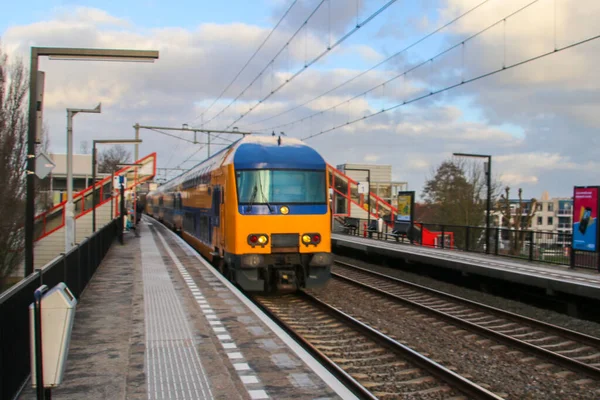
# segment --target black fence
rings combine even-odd
[[[367,220],[351,218],[334,220],[334,231],[350,234],[387,240],[392,240],[404,243],[412,243],[428,247],[460,250],[469,252],[484,253],[536,262],[541,262],[590,269],[600,269],[597,253],[580,251],[571,252],[571,233],[527,230],[513,230],[506,228],[491,227],[489,231],[489,251],[486,242],[486,228],[472,226],[414,223],[412,231],[404,235],[393,235],[393,227],[384,222],[382,232],[377,232],[373,228],[376,221],[371,220],[371,230],[367,225]]]
[[[0,399],[11,399],[15,397],[26,382],[30,374],[30,345],[29,306],[33,301],[33,293],[40,285],[44,284],[51,288],[63,281],[78,300],[82,293],[113,242],[118,232],[118,223],[116,219],[67,253],[56,258],[42,270],[38,270],[0,295]]]

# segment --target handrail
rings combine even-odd
[[[358,182],[354,180],[334,167],[329,164],[327,164],[330,169],[334,172],[344,177],[345,178],[349,181],[355,184],[358,184]],[[396,208],[384,200],[382,199],[377,195],[371,192],[370,191],[370,196],[375,198],[377,200],[376,201],[380,202],[389,207],[395,212],[397,211],[397,208]]]
[[[37,241],[64,226],[64,209],[67,202],[66,200],[41,213],[34,217],[34,221],[42,221],[43,226],[40,234],[33,240]],[[75,216],[75,220],[91,211],[91,208],[85,209],[85,198],[95,191],[99,189],[101,194],[105,185],[109,184],[111,180],[111,176],[107,176],[84,189],[74,194],[73,199],[73,203],[81,201],[81,208]],[[153,160],[153,169],[152,173],[132,181],[127,185],[126,189],[130,189],[136,185],[138,185],[152,178],[156,173],[156,151],[138,160],[134,164],[142,164],[146,161]],[[48,217],[61,211],[63,217],[61,223],[46,232],[46,221]],[[134,166],[126,166],[115,172],[114,176],[119,176],[130,173],[135,171]],[[112,194],[104,200],[100,199],[96,206],[97,207],[106,203],[118,197]]]

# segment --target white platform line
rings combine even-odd
[[[209,324],[221,342],[224,349],[234,349],[239,350],[234,341],[232,341],[231,336],[226,334],[226,330],[221,321],[216,315],[208,302],[202,297],[202,292],[198,288],[196,284],[184,279],[188,288],[196,299],[199,306],[205,315]],[[189,276],[185,267],[171,249],[161,233],[156,230],[158,236],[171,259],[183,277]],[[259,390],[246,388],[251,399],[270,399],[265,390]],[[252,371],[251,367],[246,363],[237,362],[233,365],[238,373]],[[228,357],[231,361],[239,361],[244,359],[243,354],[238,351],[226,353]],[[240,378],[245,385],[258,383],[258,380],[254,377],[255,380],[246,378],[244,379]],[[217,288],[213,284],[213,289]],[[202,300],[197,299],[201,296]],[[222,286],[220,283],[218,286]]]
[[[200,261],[203,266],[215,277],[221,281],[225,287],[239,299],[243,303],[272,331],[318,376],[336,393],[343,399],[348,399],[357,400],[358,398],[350,391],[333,375],[321,364],[316,360],[281,328],[240,292],[238,288],[233,285],[225,278],[213,267],[194,251],[192,247],[186,243],[183,239],[172,233],[174,239],[188,256],[193,256]],[[244,371],[244,369],[237,369],[246,367],[249,368],[248,364],[241,363],[233,365],[237,371]],[[201,273],[203,277],[209,274]]]

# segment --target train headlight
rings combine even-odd
[[[289,208],[286,206],[282,206],[280,209],[281,214],[286,215],[289,213]]]
[[[311,245],[315,245],[319,244],[322,238],[320,234],[318,233],[306,233],[302,235],[302,243],[307,246]]]
[[[248,244],[253,247],[258,246],[264,247],[268,242],[268,236],[265,234],[249,234],[247,240]]]

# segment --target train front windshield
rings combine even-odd
[[[326,180],[325,171],[287,170],[243,170],[236,173],[236,178],[239,204],[243,205],[248,204],[326,204]]]

